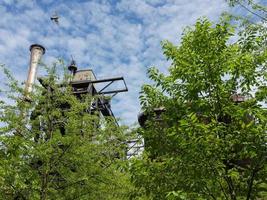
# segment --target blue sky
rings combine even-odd
[[[118,94],[112,101],[112,108],[117,117],[122,118],[122,123],[130,125],[137,121],[137,115],[140,110],[138,97],[142,84],[149,82],[146,73],[148,67],[156,66],[163,72],[167,72],[168,64],[162,54],[160,43],[164,39],[179,45],[179,39],[184,28],[189,25],[193,25],[197,18],[205,16],[214,21],[218,20],[221,12],[229,10],[224,0],[123,0],[119,1],[113,0],[81,0],[77,1],[57,0],[0,0],[0,63],[7,65],[18,80],[22,82],[26,80],[29,60],[29,46],[34,43],[39,43],[47,49],[42,61],[49,64],[62,57],[68,65],[72,54],[80,70],[81,69],[92,68],[98,78],[106,78],[116,76],[124,76],[130,92]],[[55,11],[60,17],[59,26],[50,21],[50,17]]]

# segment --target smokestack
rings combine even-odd
[[[30,50],[31,54],[29,68],[28,75],[25,87],[26,98],[30,92],[31,94],[32,88],[32,87],[36,78],[38,64],[40,61],[43,54],[45,54],[45,48],[42,46],[38,44],[34,44],[30,46]]]

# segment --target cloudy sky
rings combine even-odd
[[[43,60],[47,65],[62,57],[68,65],[72,55],[80,69],[92,68],[98,78],[106,78],[116,76],[124,76],[130,92],[118,94],[112,101],[112,109],[116,116],[122,119],[121,123],[130,125],[137,121],[137,115],[140,110],[138,97],[141,85],[149,82],[146,73],[148,67],[156,66],[163,72],[167,72],[168,64],[163,57],[160,44],[161,40],[168,40],[178,45],[183,28],[194,23],[199,17],[205,16],[214,21],[218,20],[221,13],[229,9],[224,0],[75,0],[0,0],[0,62],[9,67],[16,77],[22,82],[26,80],[29,60],[29,46],[34,43],[42,44],[46,49]],[[60,16],[58,26],[49,19],[55,12]]]

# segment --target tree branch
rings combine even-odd
[[[207,190],[208,195],[212,197],[212,199],[216,200],[216,197],[210,192],[209,188],[205,185],[205,189]]]
[[[233,184],[231,178],[226,176],[224,177],[227,183],[229,190],[230,195],[232,200],[236,200],[236,197]]]
[[[252,170],[252,172],[251,177],[249,181],[248,186],[247,198],[245,199],[249,200],[250,199],[253,186],[254,176],[255,178],[256,172],[257,172],[255,168]]]
[[[265,21],[267,21],[267,18],[264,17],[251,10],[241,3],[239,2],[241,1],[237,1],[238,6],[239,5],[252,14],[256,16]]]

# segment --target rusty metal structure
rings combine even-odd
[[[71,63],[68,67],[71,74],[71,78],[69,83],[73,89],[73,94],[78,97],[82,95],[87,94],[93,96],[98,96],[92,104],[89,112],[97,110],[105,117],[113,117],[118,126],[118,124],[111,109],[110,100],[113,97],[117,94],[123,92],[127,92],[128,90],[126,83],[123,77],[116,77],[101,79],[97,79],[92,69],[78,70],[75,61],[72,59]],[[45,49],[42,45],[36,44],[30,45],[30,59],[28,75],[27,80],[25,86],[25,98],[29,100],[29,95],[33,89],[33,85],[36,79],[38,69],[38,65],[40,62],[43,54],[45,54]],[[123,82],[123,88],[119,89],[109,89],[111,85],[116,82]],[[48,87],[43,84],[42,78],[39,78],[39,83],[45,87]],[[98,90],[96,86],[100,84],[105,85]],[[104,95],[110,95],[107,97]]]
[[[101,114],[105,117],[113,117],[118,125],[118,124],[111,109],[110,99],[116,95],[117,94],[123,92],[127,92],[128,90],[126,83],[123,77],[116,77],[101,79],[97,79],[94,73],[91,69],[82,70],[78,70],[74,60],[73,60],[68,68],[72,76],[70,82],[70,84],[73,90],[73,94],[78,97],[82,96],[80,95],[88,94],[92,96],[96,96],[95,100],[92,104],[90,109],[89,112],[93,112],[97,110],[101,112]],[[116,82],[122,82],[123,86],[123,88],[119,89],[110,89],[110,86]],[[97,89],[99,84],[102,84],[99,89]],[[108,97],[104,96],[106,95],[110,95]]]
[[[113,118],[117,126],[119,125],[115,117],[111,108],[111,98],[119,93],[128,91],[126,83],[123,77],[114,77],[101,79],[97,79],[92,69],[83,69],[79,70],[75,62],[72,57],[72,61],[68,67],[70,74],[69,84],[72,88],[73,95],[75,95],[78,99],[87,94],[93,97],[93,100],[88,110],[84,111],[89,114],[93,114],[98,113],[104,118],[109,117]],[[45,54],[45,49],[42,45],[34,44],[30,46],[31,55],[30,56],[29,70],[27,80],[25,86],[25,100],[31,101],[29,95],[33,90],[33,85],[37,77],[38,65],[40,62],[43,54]],[[126,150],[127,158],[131,157],[137,153],[136,148],[138,144],[142,138],[137,138],[139,139],[124,142],[128,148]],[[45,78],[39,77],[38,78],[39,83],[45,88],[51,90],[50,86],[45,83]],[[114,84],[119,82],[122,87],[118,89],[111,86]],[[65,134],[65,128],[61,126],[60,130],[63,135]],[[36,117],[36,112],[33,112],[31,117]]]
[[[166,108],[162,106],[163,107],[154,108],[152,111],[148,112],[141,112],[138,116],[138,120],[139,124],[143,129],[147,129],[147,128],[152,126],[157,123],[161,127],[162,127],[166,126],[166,122],[164,125],[164,119],[162,115],[166,112]],[[229,169],[233,168],[235,166],[243,167],[244,168],[251,164],[251,158],[246,157],[248,158],[234,160],[236,159],[229,160],[225,160],[224,162],[225,166]],[[229,96],[230,101],[237,105],[241,104],[249,99],[250,98],[240,93],[233,93],[233,94]],[[219,123],[223,123],[226,125],[232,123],[233,119],[232,119],[231,115],[227,114],[223,115],[219,115],[217,119]],[[142,149],[146,149],[147,147],[151,148],[151,140],[150,136],[148,137],[144,137],[143,140],[143,146],[139,146],[141,147],[135,151],[138,153],[142,147]],[[205,124],[209,124],[212,120],[208,117],[203,116],[201,112],[198,113],[196,113],[196,115],[201,122]],[[245,113],[243,119],[244,123],[249,123],[256,120],[255,119],[252,115],[249,114],[249,113]],[[154,155],[149,158],[154,159]],[[238,146],[238,148],[242,148],[242,146]]]

